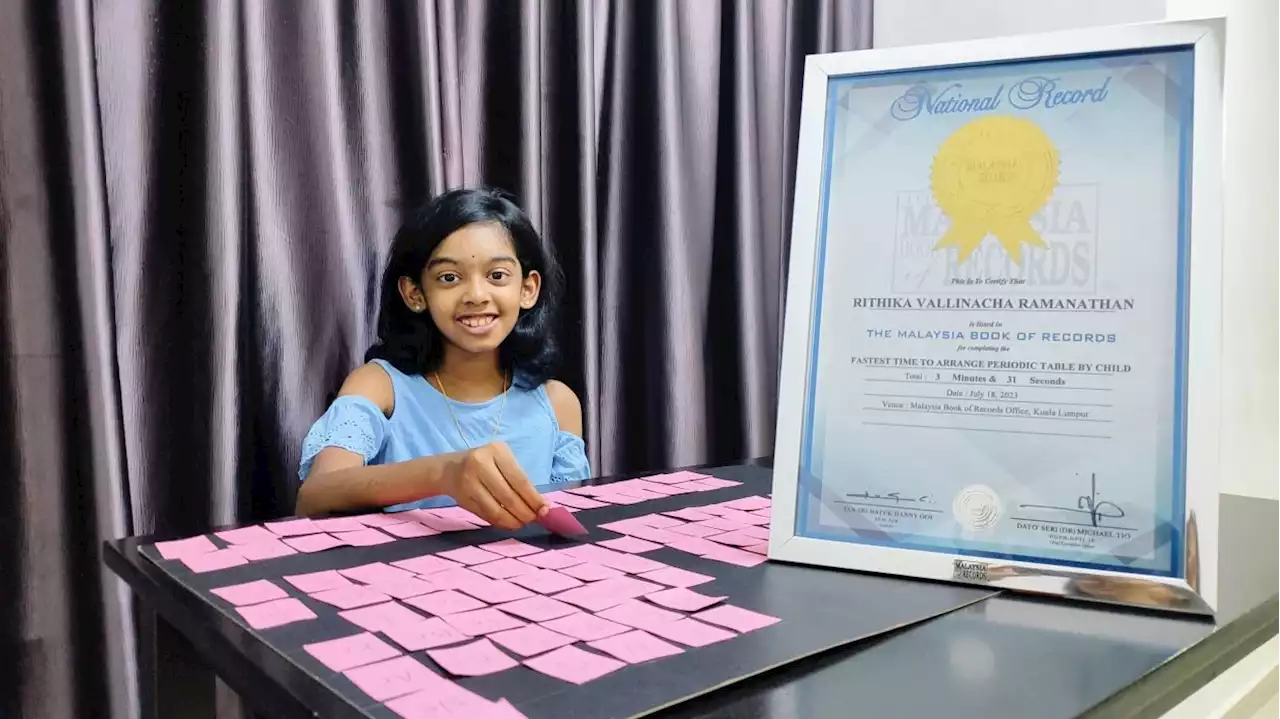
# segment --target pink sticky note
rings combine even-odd
[[[431,555],[426,555],[393,562],[391,565],[420,575],[428,575],[439,572],[460,567],[457,563]]]
[[[600,524],[598,527],[623,534],[630,534],[632,529],[645,528],[652,528],[644,521],[644,517],[633,517]]]
[[[324,532],[358,531],[365,528],[364,524],[354,517],[337,517],[332,518],[313,520],[313,524],[319,531]]]
[[[576,639],[568,636],[562,635],[537,625],[530,625],[518,628],[495,633],[488,636],[494,642],[511,651],[523,657],[531,656],[574,643]]]
[[[331,570],[317,572],[298,575],[288,575],[283,577],[284,580],[303,592],[314,593],[331,589],[336,589],[354,586],[352,582],[335,571]]]
[[[527,598],[502,604],[498,608],[505,612],[533,622],[542,622],[576,613],[577,609],[570,605],[549,597],[535,595]]]
[[[211,553],[219,551],[216,545],[203,534],[189,538],[158,542],[154,545],[164,559],[170,560]]]
[[[721,503],[722,506],[742,511],[752,511],[771,507],[771,500],[757,495]]]
[[[413,538],[438,535],[441,532],[414,521],[408,522],[388,526],[381,528],[386,532],[400,538]]]
[[[539,524],[551,532],[560,536],[572,537],[586,535],[588,530],[564,507],[552,504],[545,515],[537,520]]]
[[[383,702],[418,691],[430,688],[438,677],[433,671],[409,655],[395,658],[344,671],[344,675],[375,701]]]
[[[671,542],[685,538],[681,535],[677,534],[665,529],[657,529],[649,527],[637,527],[625,533],[636,538],[670,546]]]
[[[545,569],[559,569],[583,563],[585,560],[576,557],[571,553],[554,550],[519,558],[520,561],[535,567]]]
[[[666,567],[667,565],[647,558],[628,554],[618,554],[612,557],[602,557],[596,560],[601,565],[631,574],[635,574],[657,570]]]
[[[591,641],[622,633],[628,631],[629,627],[609,621],[587,613],[577,613],[540,623],[541,625],[558,633],[568,635],[584,641]]]
[[[664,498],[669,495],[662,494],[637,487],[627,487],[623,488],[615,488],[614,493],[609,495],[597,496],[604,501],[612,501],[619,496],[632,497],[644,501],[650,501]]]
[[[372,586],[377,590],[397,599],[407,599],[438,591],[440,588],[426,580],[415,577],[410,579],[400,580],[381,580]]]
[[[376,584],[380,581],[400,581],[414,578],[414,574],[407,570],[399,568],[380,562],[376,562],[368,564],[336,570],[345,577],[367,584]]]
[[[649,629],[653,627],[683,619],[684,615],[664,609],[633,599],[597,613],[601,618],[639,629]]]
[[[407,599],[404,602],[437,616],[441,616],[480,609],[486,607],[485,603],[454,590],[446,590]]]
[[[744,567],[754,567],[766,561],[766,557],[759,554],[728,546],[722,546],[714,552],[707,553],[704,558],[719,561]]]
[[[683,490],[678,489],[671,485],[649,482],[641,479],[626,481],[627,489],[642,489],[646,491],[665,496],[672,496],[683,493]]]
[[[609,578],[623,576],[624,572],[595,563],[589,562],[558,570],[562,573],[581,580],[588,581],[596,581]]]
[[[431,583],[441,589],[456,589],[478,583],[484,583],[492,580],[468,568],[459,566],[460,567],[426,575]]]
[[[287,537],[281,540],[295,550],[308,553],[317,552],[344,546],[348,546],[346,542],[328,534],[321,533],[294,537]]]
[[[734,481],[711,477],[706,477],[692,481],[692,483],[709,490],[719,489],[740,486],[741,482]]]
[[[474,546],[465,546],[459,548],[438,553],[438,556],[466,565],[473,565],[482,563],[495,561],[503,558],[502,556],[479,548]]]
[[[250,544],[279,539],[277,535],[260,526],[255,526],[246,527],[221,531],[214,533],[221,539],[233,545]]]
[[[722,546],[703,538],[687,537],[682,537],[666,543],[667,547],[699,556],[704,556],[710,553],[718,551]]]
[[[248,544],[236,545],[226,550],[238,553],[247,560],[256,561],[294,555],[298,551],[278,540],[271,541]]]
[[[699,480],[695,480],[673,485],[671,485],[677,488],[685,490],[689,492],[699,492],[710,491],[716,488],[700,485]]]
[[[349,587],[332,589],[308,594],[314,599],[342,609],[349,609],[387,601],[391,598],[387,595],[368,587],[356,585]]]
[[[252,628],[261,630],[281,626],[298,621],[303,621],[316,618],[316,614],[298,600],[293,598],[285,598],[248,606],[236,607],[236,610]]]
[[[471,568],[476,572],[494,579],[506,579],[538,571],[537,568],[513,558],[503,558],[496,561],[475,565]]]
[[[387,702],[385,706],[402,719],[449,719],[466,717],[477,719],[525,719],[519,712],[509,713],[508,708],[513,711],[509,704],[494,703],[461,687],[446,679],[440,678],[443,685],[435,685],[430,689],[413,693]]]
[[[683,653],[683,649],[668,643],[642,630],[634,630],[629,632],[590,642],[588,646],[607,653],[627,663],[634,664]]]
[[[204,573],[249,563],[246,559],[232,548],[228,548],[207,553],[183,555],[178,558],[192,571],[196,573]]]
[[[616,660],[584,651],[573,646],[566,646],[524,661],[525,665],[544,674],[580,685],[622,668],[625,664]]]
[[[488,581],[467,584],[458,590],[482,601],[495,604],[536,597],[530,590],[507,581],[501,580],[486,580]]]
[[[710,536],[724,532],[725,530],[710,527],[700,523],[695,523],[671,528],[669,531],[683,536],[699,538]]]
[[[682,520],[662,514],[654,513],[637,518],[637,520],[644,525],[657,529],[667,529],[685,524]]]
[[[748,512],[739,511],[734,509],[724,508],[719,515],[720,518],[731,522],[736,522],[742,525],[766,525],[770,523],[770,519],[757,516]]]
[[[778,623],[779,618],[751,611],[731,604],[725,604],[694,614],[695,619],[725,627],[741,633],[752,631]]]
[[[646,477],[644,479],[651,482],[672,485],[709,477],[710,475],[686,470]]]
[[[750,524],[727,519],[722,516],[718,516],[698,523],[696,525],[717,530],[722,532],[727,531],[735,531],[743,529]]]
[[[692,647],[700,647],[736,637],[734,633],[714,626],[686,618],[675,622],[651,627],[648,631],[664,639],[677,642]]]
[[[447,519],[458,520],[482,527],[489,526],[489,522],[481,518],[477,515],[464,508],[456,506],[434,508],[427,510],[436,516]]]
[[[526,623],[494,608],[484,608],[466,612],[443,615],[443,619],[460,632],[473,636],[480,636],[519,627]]]
[[[756,510],[749,512],[749,513],[755,516],[767,519],[771,519],[771,508],[766,508],[762,509]]]
[[[485,637],[477,641],[454,648],[428,650],[427,654],[434,661],[451,674],[458,676],[479,676],[514,668],[518,663],[502,652]]]
[[[414,521],[404,513],[386,513],[384,512],[367,514],[354,517],[359,523],[365,527],[372,527],[383,528],[411,521]]]
[[[471,639],[466,635],[462,634],[438,617],[432,617],[423,621],[387,626],[380,631],[408,651],[419,651],[458,643]]]
[[[273,533],[280,536],[293,536],[317,533],[321,530],[316,528],[314,523],[311,519],[305,518],[269,523],[264,526]]]
[[[363,530],[337,533],[335,537],[352,546],[373,546],[393,542],[395,539],[375,529],[367,528]]]
[[[743,547],[744,550],[750,552],[765,556],[768,554],[768,542],[763,542],[754,545]]]
[[[401,654],[397,649],[382,641],[372,634],[366,632],[342,638],[303,645],[304,650],[331,670],[341,672],[361,666],[388,659]]]
[[[744,529],[740,530],[743,534],[757,538],[759,540],[768,540],[770,535],[770,530],[768,526],[763,526],[755,525],[746,527]]]
[[[729,546],[742,547],[758,544],[762,538],[747,533],[745,530],[726,532],[707,537],[711,541]]]
[[[647,500],[644,498],[636,497],[616,492],[609,492],[605,493],[596,493],[595,499],[611,504],[629,505],[637,504]]]
[[[599,611],[612,607],[639,596],[662,589],[664,585],[652,583],[626,576],[621,576],[557,594],[554,598],[593,611]]]
[[[465,531],[477,529],[479,525],[464,521],[460,519],[438,516],[428,510],[418,510],[405,513],[412,515],[412,519],[424,525],[440,532],[448,532]]]
[[[544,594],[549,594],[575,588],[583,585],[582,581],[553,570],[540,570],[536,572],[515,577],[508,581],[523,587]]]
[[[677,587],[644,595],[644,599],[664,607],[681,611],[692,612],[704,609],[720,602],[727,598],[726,596],[712,596],[704,595],[682,587]]]
[[[662,548],[661,544],[656,543],[628,536],[618,538],[599,542],[600,545],[616,551],[638,554],[652,551]]]
[[[640,575],[641,579],[668,585],[674,587],[690,587],[707,582],[714,581],[715,577],[697,573],[674,567],[669,567]]]
[[[710,519],[713,515],[707,513],[697,508],[687,508],[663,513],[669,516],[692,522],[696,522]]]
[[[396,602],[388,602],[380,604],[372,605],[338,612],[340,617],[368,631],[383,631],[387,628],[425,621],[424,617]]]
[[[538,547],[533,546],[513,538],[509,538],[500,541],[479,545],[480,548],[506,557],[521,557],[538,553],[544,551]]]
[[[255,604],[287,597],[287,593],[282,589],[268,580],[259,580],[251,582],[211,589],[213,594],[236,606],[242,606]]]
[[[575,494],[571,494],[567,492],[551,492],[543,495],[544,499],[549,502],[553,502],[560,505],[576,509],[592,509],[607,506],[605,503]]]

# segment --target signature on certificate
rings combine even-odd
[[[1125,516],[1125,512],[1115,503],[1104,500],[1100,501],[1097,486],[1097,473],[1090,473],[1090,494],[1078,496],[1075,507],[1034,504],[1019,504],[1022,509],[1039,509],[1087,515],[1092,526],[1099,527],[1099,519],[1117,519]]]

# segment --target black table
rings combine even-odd
[[[668,717],[810,717],[858,715],[880,717],[1106,717],[1159,716],[1277,633],[1277,502],[1224,495],[1221,510],[1220,556],[1221,608],[1215,621],[1005,594],[871,641],[858,643],[792,664],[663,711]],[[212,717],[215,673],[263,717],[324,717],[340,700],[318,681],[298,670],[252,634],[189,591],[138,552],[138,547],[168,536],[118,539],[105,544],[105,562],[130,585],[138,600],[143,717]]]

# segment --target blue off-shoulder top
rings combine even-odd
[[[534,486],[586,479],[591,476],[583,439],[560,428],[544,384],[529,390],[514,385],[503,394],[481,403],[464,403],[447,398],[421,376],[404,374],[384,360],[373,360],[390,376],[394,390],[394,408],[390,418],[373,402],[362,396],[339,396],[310,428],[304,440],[298,478],[305,481],[315,457],[326,447],[339,447],[362,456],[368,465],[386,464],[477,447],[493,441],[505,441]],[[390,512],[418,508],[428,500],[388,507]]]

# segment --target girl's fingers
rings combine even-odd
[[[494,463],[505,479],[505,483],[511,491],[529,511],[533,515],[526,522],[533,521],[545,513],[546,500],[538,493],[513,455],[505,449],[494,453]]]

